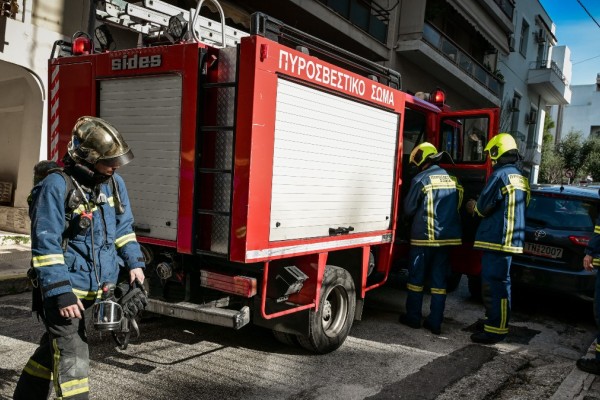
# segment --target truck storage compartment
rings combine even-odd
[[[99,116],[111,122],[121,133],[133,150],[135,159],[119,172],[127,183],[128,192],[132,208],[135,212],[135,228],[137,234],[153,238],[175,241],[177,237],[180,161],[181,107],[181,94],[182,80],[180,75],[165,75],[136,78],[125,78],[99,81]]]

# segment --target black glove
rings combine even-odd
[[[119,284],[115,290],[115,296],[117,299],[123,310],[124,316],[129,319],[135,318],[140,311],[144,310],[147,305],[147,294],[142,284],[136,279],[132,287],[125,282]]]
[[[71,306],[77,304],[77,296],[72,292],[66,292],[55,296],[56,307],[59,309]]]

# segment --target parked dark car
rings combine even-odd
[[[583,269],[582,261],[584,256],[584,250],[592,235],[600,204],[599,188],[551,185],[532,185],[531,199],[526,212],[526,225],[524,253],[513,256],[511,271],[513,286],[528,285],[576,296],[588,300],[593,300],[596,271],[588,272]]]

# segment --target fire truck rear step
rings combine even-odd
[[[237,329],[241,328],[250,322],[250,308],[247,306],[242,307],[241,310],[233,310],[186,302],[171,303],[149,298],[146,311],[168,316],[215,325]]]

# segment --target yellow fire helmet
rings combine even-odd
[[[112,167],[125,165],[133,159],[133,154],[130,148],[116,128],[103,119],[89,116],[83,116],[78,119],[72,131],[72,138],[68,145],[67,151],[71,158],[77,162],[84,162],[94,165],[98,162],[101,162]]]
[[[494,162],[505,153],[508,151],[517,149],[517,145],[514,139],[511,134],[505,133],[499,133],[492,138],[488,143],[484,150],[485,151],[489,152],[490,157]]]
[[[421,166],[427,159],[431,159],[437,161],[443,154],[438,152],[435,146],[428,142],[423,142],[415,147],[412,151],[410,155],[409,162],[417,166]]]

